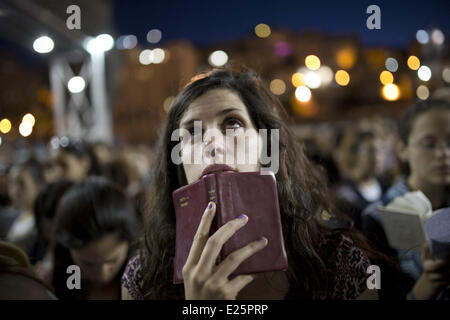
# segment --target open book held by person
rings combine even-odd
[[[450,255],[450,208],[445,208],[434,211],[428,198],[420,191],[413,192],[409,192],[400,197],[396,198],[385,206],[379,208],[384,229],[390,246],[396,249],[411,250],[421,251],[427,241],[434,258],[443,258]]]

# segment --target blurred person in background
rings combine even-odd
[[[25,252],[18,247],[8,242],[0,240],[0,300],[55,300],[56,298],[51,287],[49,286],[37,277],[31,265]]]
[[[389,188],[380,201],[369,206],[363,211],[363,230],[368,239],[380,250],[398,260],[404,274],[410,278],[411,285],[408,297],[412,299],[430,299],[439,298],[446,299],[450,298],[449,290],[444,290],[450,283],[450,262],[431,258],[426,247],[423,253],[412,250],[406,252],[391,248],[385,235],[378,207],[389,203],[407,192],[421,190],[430,201],[434,210],[450,206],[450,101],[430,99],[426,101],[419,101],[409,107],[401,119],[399,128],[400,140],[397,148],[400,159],[406,164],[404,177]]]
[[[120,279],[129,256],[132,251],[133,244],[140,234],[138,223],[133,207],[124,194],[108,180],[98,177],[90,177],[70,189],[61,200],[56,215],[54,230],[54,268],[52,284],[59,299],[114,299],[121,299]],[[68,276],[66,271],[69,265],[78,265],[81,270],[81,290],[69,290],[66,283]]]
[[[1,164],[0,169],[0,240],[5,240],[10,227],[19,214],[19,210],[12,207],[11,204],[11,200],[9,196],[8,189],[8,184],[9,178],[8,176],[9,172],[9,168],[5,162],[5,164]]]
[[[59,180],[67,180],[75,182],[80,182],[86,177],[92,175],[101,175],[101,170],[98,161],[90,145],[86,142],[75,140],[71,140],[66,137],[62,137],[59,141],[59,144],[51,153],[47,174],[49,178],[48,182],[51,182]]]
[[[11,200],[12,206],[16,209],[18,214],[9,228],[6,236],[6,240],[17,245],[28,253],[32,244],[35,225],[35,219],[33,211],[34,203],[40,189],[44,182],[44,178],[42,172],[42,168],[39,162],[35,158],[30,158],[23,163],[15,165],[10,169],[9,176],[8,192]]]
[[[54,225],[54,219],[59,202],[65,193],[73,184],[71,181],[59,181],[45,185],[40,191],[36,199],[34,206],[34,210],[36,230],[36,235],[29,254],[30,262],[35,268],[38,277],[47,283],[51,283],[51,273],[53,269],[53,249],[51,244]]]
[[[337,206],[340,211],[350,216],[354,222],[357,229],[361,230],[361,213],[369,204],[378,201],[382,196],[386,190],[386,185],[383,180],[379,177],[380,167],[382,161],[377,136],[371,131],[363,130],[359,128],[347,128],[339,143],[336,156],[342,180],[336,187]]]

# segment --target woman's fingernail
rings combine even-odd
[[[241,215],[237,218],[240,219],[242,220],[246,218],[247,216],[244,214]]]
[[[206,207],[209,209],[213,208],[212,207],[212,202],[209,202],[208,206]]]
[[[263,237],[261,237],[257,240],[260,242],[267,242],[267,238]]]

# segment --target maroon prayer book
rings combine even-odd
[[[258,172],[240,172],[227,171],[208,174],[193,183],[182,187],[174,191],[172,196],[176,214],[176,245],[175,250],[173,283],[183,283],[182,269],[187,260],[194,237],[207,204],[213,200],[216,204],[216,213],[211,229],[211,235],[224,224],[234,219],[245,213],[249,218],[247,224],[236,232],[223,246],[219,257],[220,261],[224,259],[232,252],[263,236],[269,240],[266,247],[245,260],[241,264],[231,275],[247,274],[272,271],[286,270],[288,266],[281,225],[276,181],[274,175],[262,175]]]

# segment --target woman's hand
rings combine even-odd
[[[423,269],[424,269],[423,273],[414,286],[412,293],[413,293],[416,299],[423,300],[433,299],[444,289],[450,284],[450,263],[449,259],[444,260],[442,259],[433,259],[428,244],[426,244],[422,254]]]
[[[229,281],[228,277],[243,261],[267,245],[267,239],[261,238],[237,250],[232,253],[218,265],[215,264],[224,243],[238,230],[244,226],[248,221],[248,217],[243,215],[236,219],[229,221],[220,228],[208,239],[210,229],[216,210],[216,206],[214,202],[210,202],[203,215],[192,244],[189,255],[182,271],[184,280],[185,292],[185,298],[189,300],[196,299],[235,299],[239,292],[254,279],[254,275],[240,275],[235,277]]]

